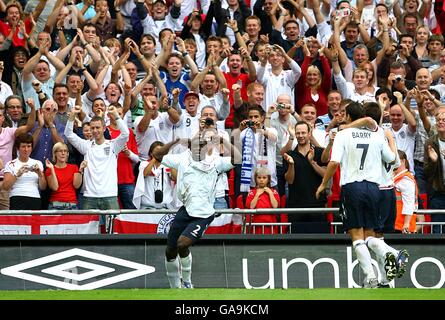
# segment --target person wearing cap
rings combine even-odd
[[[199,110],[200,100],[200,94],[194,91],[190,91],[185,94],[183,101],[184,107],[185,105],[185,110],[181,113],[179,121],[175,124],[174,129],[174,137],[176,138],[189,139],[199,131],[200,121],[201,114]],[[179,153],[188,148],[180,144],[178,144],[172,148],[172,153]]]
[[[170,11],[165,0],[153,0],[152,9],[150,12],[146,8],[144,0],[137,0],[135,9],[136,15],[132,13],[132,24],[134,29],[141,27],[135,24],[141,24],[143,28],[143,34],[151,34],[155,39],[157,44],[156,49],[156,53],[159,54],[161,50],[161,45],[159,37],[160,31],[166,28],[173,30],[179,30],[179,22],[178,18],[180,17],[182,0],[174,0],[172,5]]]
[[[199,94],[200,103],[198,109],[199,113],[203,107],[210,105],[214,107],[217,112],[218,120],[222,121],[226,119],[230,112],[229,98],[226,80],[218,65],[214,63],[214,56],[209,58],[209,62],[206,67],[196,76],[191,85],[191,89]]]

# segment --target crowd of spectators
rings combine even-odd
[[[220,174],[215,187],[216,193],[215,208],[235,207],[240,195],[250,209],[259,204],[274,208],[285,205],[292,208],[325,207],[328,197],[316,198],[315,193],[325,172],[335,134],[345,121],[345,108],[350,102],[377,103],[383,111],[382,126],[391,131],[404,158],[403,170],[409,170],[417,182],[418,192],[410,186],[408,196],[396,187],[401,196],[400,205],[414,206],[419,194],[428,194],[429,208],[445,208],[445,125],[443,121],[445,96],[445,4],[442,0],[72,0],[0,0],[0,166],[0,209],[102,209],[179,208],[181,204],[176,195],[176,172],[165,167],[152,156],[154,149],[179,138],[190,139],[207,127],[216,127],[221,138],[231,140],[243,156],[230,174]],[[330,232],[325,214],[289,215],[293,232]],[[402,232],[416,232],[410,219],[402,219],[397,228]],[[338,173],[332,180],[331,199],[338,200],[339,182]],[[170,152],[179,154],[188,147],[178,143]],[[285,221],[282,214],[274,219],[265,217],[263,221]],[[445,222],[444,215],[434,215],[432,220]],[[416,212],[405,208],[405,216]],[[221,155],[229,151],[221,147]]]

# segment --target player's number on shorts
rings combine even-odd
[[[198,237],[198,232],[200,231],[201,227],[200,225],[196,225],[196,229],[195,229],[191,232],[193,236]]]
[[[355,146],[359,149],[363,149],[362,155],[360,163],[360,170],[363,170],[364,167],[364,163],[368,152],[369,144],[358,144]]]

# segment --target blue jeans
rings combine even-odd
[[[428,193],[429,190],[427,188],[427,182],[425,177],[424,172],[423,162],[420,162],[416,160],[414,160],[414,165],[415,177],[419,191],[419,194],[426,193]]]
[[[87,197],[83,196],[83,209],[87,210],[90,209],[95,209],[104,210],[113,209],[118,210],[120,209],[117,197],[107,197],[99,198]],[[105,225],[105,231],[108,233],[112,233],[113,227],[113,222],[114,218],[111,216],[100,215],[100,225]]]
[[[445,194],[433,193],[429,203],[429,208],[432,209],[445,209]],[[431,221],[434,222],[444,222],[445,224],[445,214],[432,214],[431,217]],[[441,233],[441,226],[440,225],[437,225],[433,226],[433,233]],[[442,232],[445,232],[445,225],[444,227],[442,227],[443,231]]]
[[[215,198],[214,206],[213,204],[214,209],[227,209],[228,207],[227,202],[225,198],[226,197],[218,197],[220,198]]]
[[[225,197],[217,197],[219,198],[215,198],[214,205],[213,204],[214,209],[228,209],[228,206],[227,201]],[[216,213],[215,212],[215,217],[218,217],[222,214]]]
[[[123,209],[136,209],[136,208],[133,203],[133,197],[135,189],[135,186],[132,184],[118,184],[118,195],[122,205]]]

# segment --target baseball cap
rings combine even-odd
[[[153,0],[152,4],[154,5],[155,4],[158,2],[162,2],[163,4],[167,6],[167,4],[166,0]]]
[[[183,100],[185,101],[188,98],[186,97],[193,96],[194,96],[199,99],[199,95],[198,93],[193,91],[188,91],[190,92],[187,92],[184,96]]]

